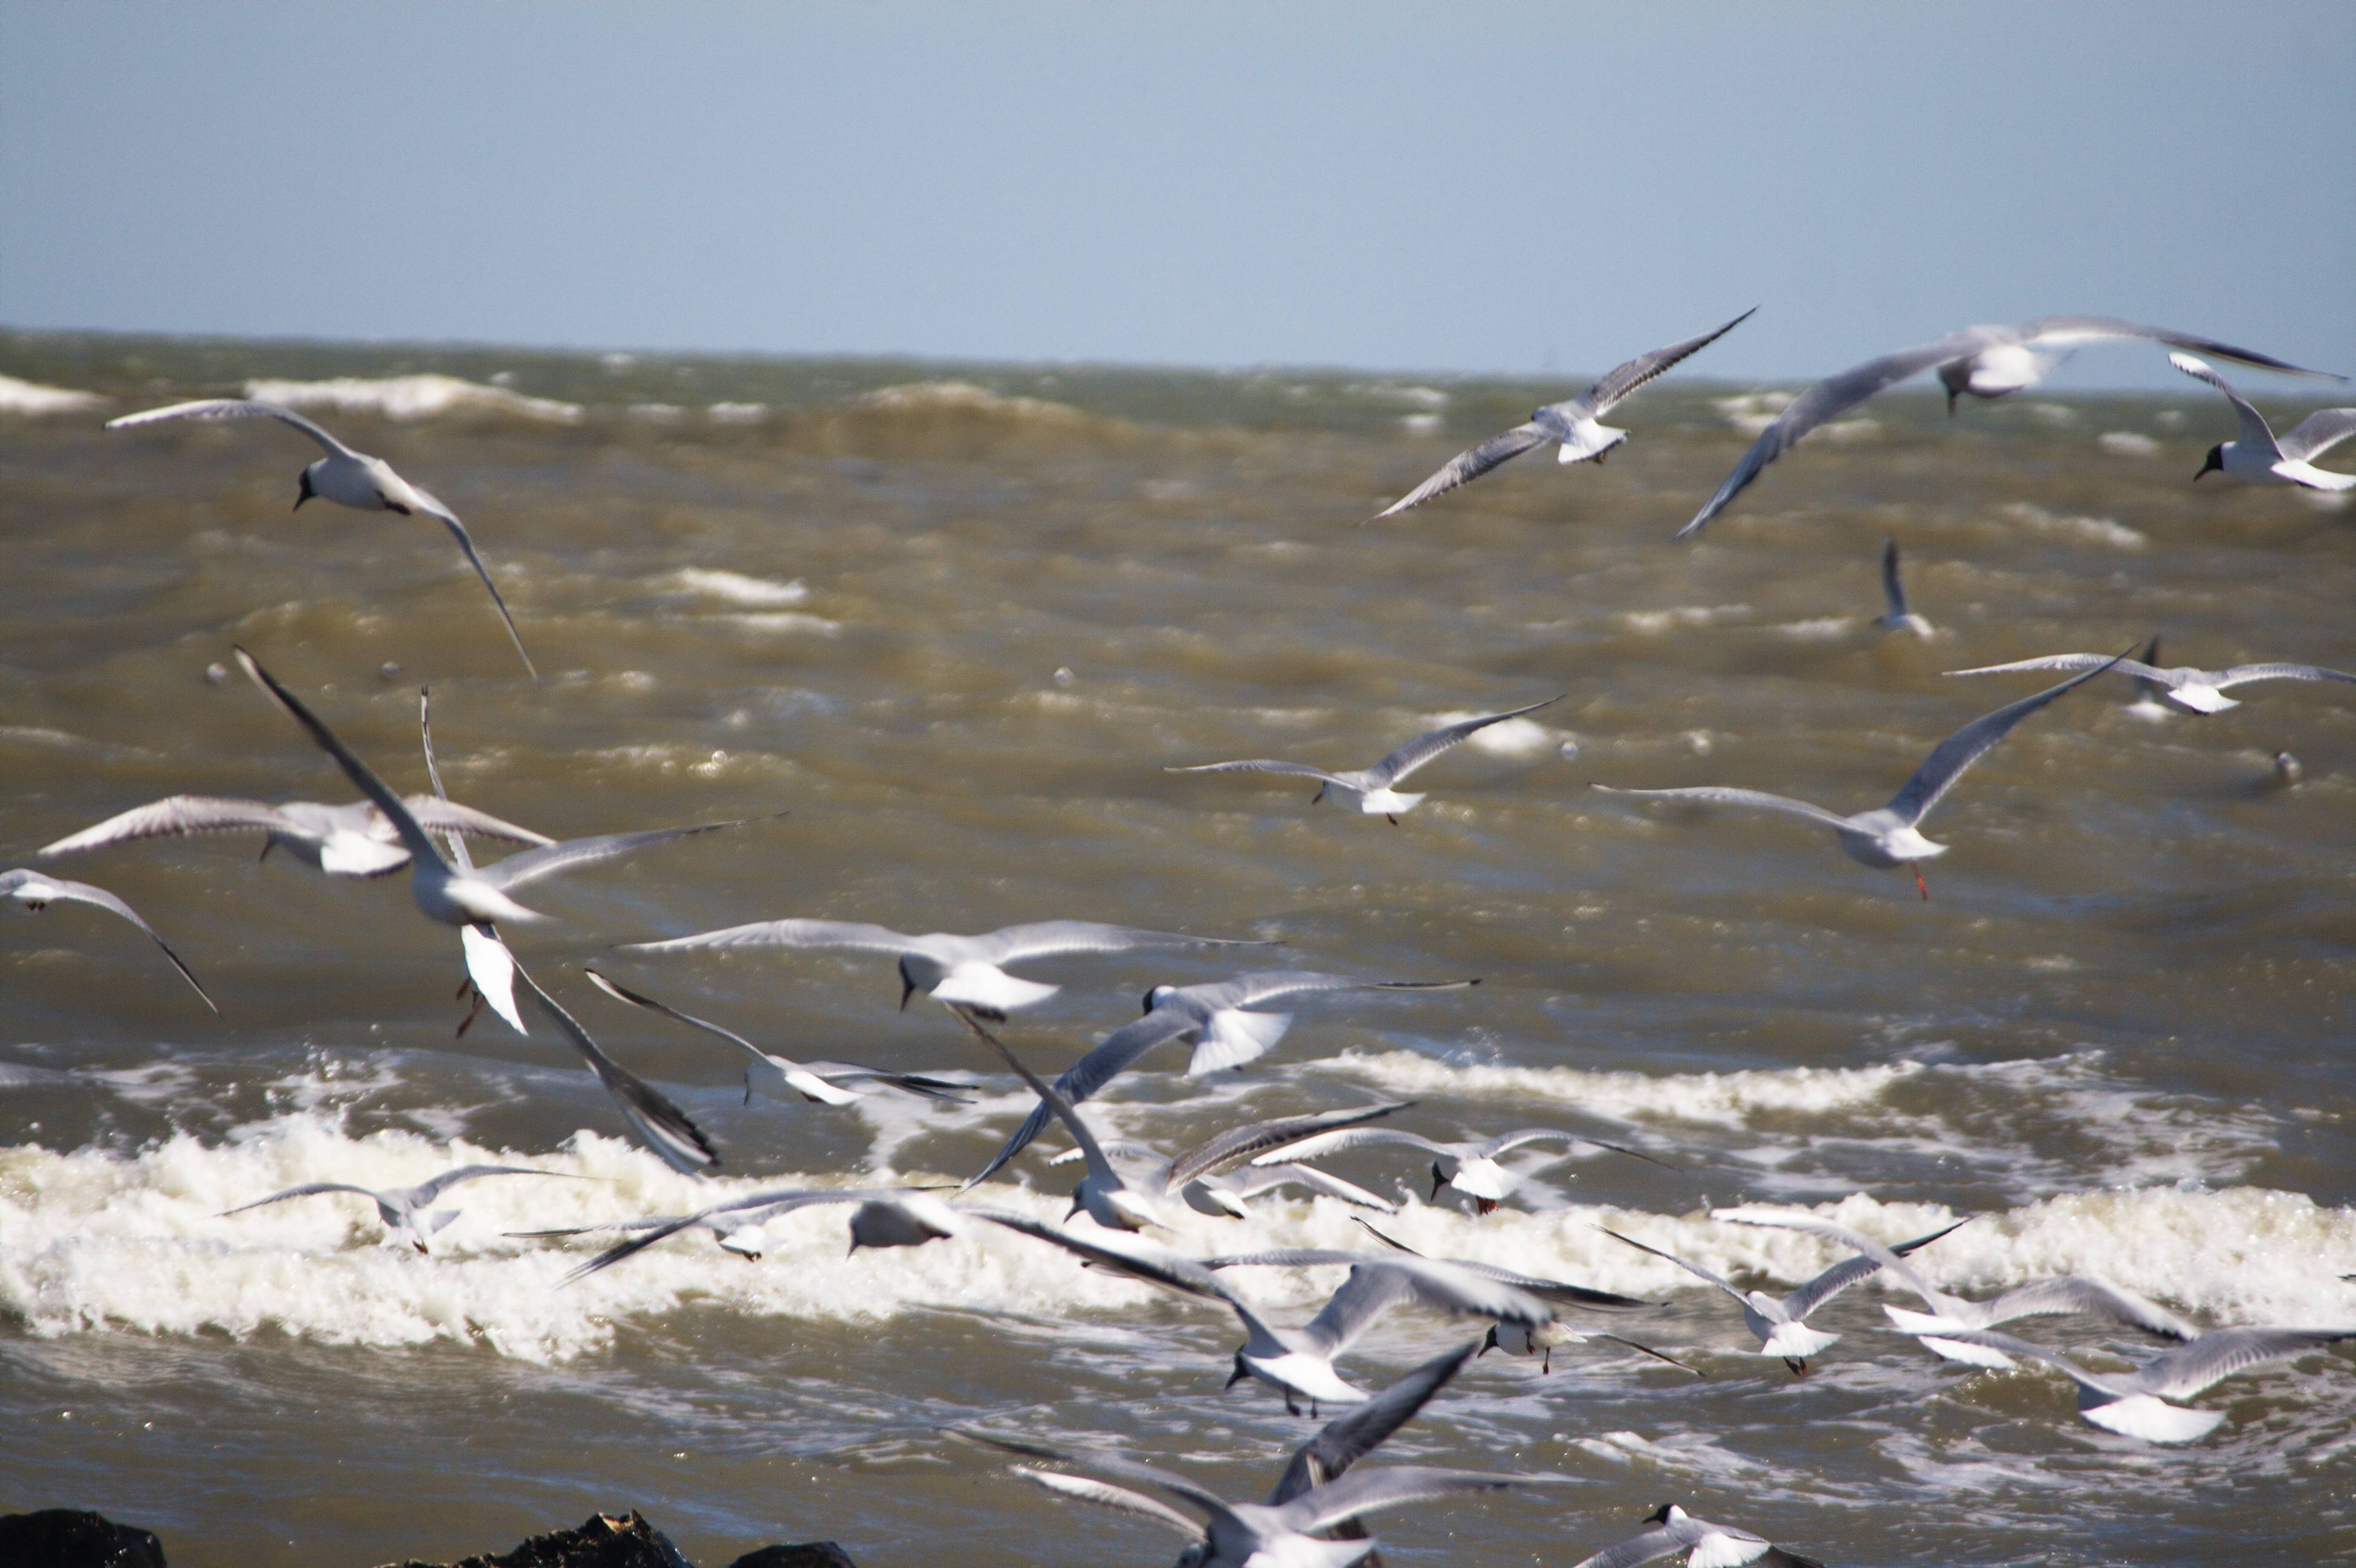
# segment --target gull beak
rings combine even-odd
[[[1498,1348],[1499,1342],[1496,1326],[1493,1324],[1488,1330],[1481,1348],[1475,1355],[1475,1359],[1481,1359],[1492,1350]]]
[[[1238,1361],[1224,1387],[1226,1389],[1231,1389],[1239,1383],[1248,1380],[1249,1376],[1248,1369]]]
[[[902,1012],[905,1011],[916,988],[915,983],[903,973],[903,989],[900,998],[898,1010]]]

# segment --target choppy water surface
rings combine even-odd
[[[1163,1562],[1175,1542],[1145,1526],[1057,1505],[935,1429],[967,1423],[1108,1444],[1254,1496],[1307,1429],[1262,1389],[1222,1390],[1234,1322],[1006,1236],[845,1261],[840,1211],[795,1218],[751,1264],[692,1238],[561,1291],[581,1252],[503,1233],[660,1210],[806,1176],[951,1180],[979,1166],[1026,1100],[936,1007],[897,1013],[888,963],[825,954],[611,959],[617,976],[788,1052],[974,1073],[986,1093],[964,1110],[748,1105],[722,1048],[596,996],[578,971],[609,944],[789,914],[953,930],[1066,916],[1283,940],[1281,961],[1396,978],[1483,977],[1476,991],[1309,1005],[1271,1058],[1216,1083],[1147,1071],[1100,1106],[1121,1134],[1176,1145],[1231,1118],[1406,1096],[1435,1133],[1559,1122],[1659,1155],[1566,1162],[1485,1220],[1430,1202],[1412,1160],[1365,1150],[1336,1168],[1408,1202],[1402,1240],[1664,1300],[1627,1328],[1696,1361],[1706,1381],[1598,1346],[1537,1366],[1491,1356],[1393,1445],[1401,1459],[1562,1471],[1584,1485],[1377,1520],[1397,1563],[1574,1563],[1671,1498],[1838,1563],[2309,1562],[2355,1552],[2351,1357],[2327,1355],[2220,1385],[2218,1434],[2185,1450],[2150,1449],[2079,1424],[2060,1378],[1948,1369],[1882,1328],[1878,1288],[1855,1291],[1821,1319],[1845,1337],[1803,1381],[1758,1356],[1722,1297],[1599,1234],[1599,1219],[1782,1290],[1830,1259],[1815,1241],[1709,1223],[1708,1203],[1804,1203],[1891,1239],[1979,1215],[1922,1259],[1946,1286],[1983,1292],[2073,1266],[2158,1296],[2204,1323],[2356,1324],[2349,999],[2356,707],[2337,687],[2268,685],[2215,718],[2149,720],[2102,683],[2031,719],[1941,808],[1929,902],[1796,822],[1613,802],[1586,785],[1750,784],[1855,810],[1882,801],[1941,736],[2036,680],[1943,681],[1940,670],[2164,636],[2172,661],[2356,660],[2356,519],[2298,496],[2188,482],[2229,423],[2214,399],[2060,399],[1943,412],[1932,397],[1892,397],[1780,463],[1694,548],[1667,542],[1771,407],[1747,388],[1668,382],[1623,411],[1636,436],[1601,469],[1529,459],[1401,521],[1356,525],[1449,455],[1562,386],[6,338],[0,371],[112,398],[96,412],[1,417],[0,862],[166,792],[343,800],[326,761],[243,681],[206,679],[234,641],[252,647],[403,789],[419,789],[414,687],[428,682],[453,793],[553,835],[790,811],[546,886],[519,953],[614,1051],[680,1100],[723,1150],[722,1180],[694,1184],[638,1150],[562,1047],[485,1023],[455,1041],[456,944],[411,911],[404,880],[331,884],[241,838],[122,847],[59,865],[123,894],[183,952],[223,1005],[214,1019],[133,931],[71,908],[0,925],[1,1067],[0,1091],[0,1506],[90,1505],[160,1530],[177,1563],[355,1563],[488,1549],[601,1506],[641,1505],[699,1560],[822,1534],[870,1563]],[[430,524],[290,503],[307,445],[274,426],[99,433],[102,414],[266,381],[361,380],[328,424],[441,494],[472,522],[548,681],[526,683],[478,588]],[[1356,767],[1434,721],[1569,693],[1432,767],[1403,826],[1313,807],[1294,780],[1166,775],[1164,765],[1269,754]],[[384,1247],[356,1199],[219,1212],[297,1180],[413,1181],[465,1157],[530,1163],[594,1180],[483,1182],[432,1259]],[[1007,1036],[1050,1069],[1128,1016],[1149,984],[1217,977],[1215,958],[1038,964],[1065,991]],[[1346,1210],[1278,1200],[1248,1223],[1192,1220],[1189,1247],[1358,1243]],[[1414,1313],[1388,1320],[1345,1369],[1379,1382],[1467,1330]],[[1933,641],[1876,635],[1878,548],[1900,536]],[[1069,1177],[1028,1156],[1005,1199],[1055,1214]],[[1269,1274],[1251,1283],[1297,1314],[1333,1277]],[[2029,1332],[2092,1354],[2116,1337],[2058,1321]],[[384,378],[444,373],[533,403]],[[2306,781],[2270,786],[2283,747]]]

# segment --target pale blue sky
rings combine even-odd
[[[1879,5],[915,4],[262,3],[0,3],[0,323],[27,326],[657,348],[1530,372],[1593,368],[1763,306],[1693,369],[1730,377],[1806,377],[1968,323],[2081,310],[2145,318],[2356,373],[2356,5],[2233,3]],[[2176,380],[2151,349],[2087,352],[2055,384],[2166,386]]]

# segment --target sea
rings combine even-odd
[[[1804,1209],[1890,1242],[1967,1220],[1915,1259],[1933,1284],[1975,1296],[2073,1271],[2146,1294],[2201,1326],[2356,1326],[2356,688],[2275,682],[2206,718],[2159,712],[2112,674],[2030,716],[1938,806],[1926,883],[1855,864],[1807,822],[1597,790],[1732,784],[1858,811],[1884,802],[1944,735],[2059,677],[1945,671],[2162,639],[2162,663],[2356,662],[2356,508],[2193,475],[2233,419],[2213,395],[2028,394],[1948,411],[1934,387],[1887,394],[1785,455],[1694,543],[1671,539],[1794,389],[1670,376],[1616,411],[1631,438],[1599,466],[1534,454],[1403,516],[1366,521],[1452,455],[1587,381],[673,355],[0,333],[0,855],[127,898],[219,1001],[212,1014],[136,929],[82,904],[0,913],[0,1510],[84,1507],[157,1531],[177,1568],[442,1562],[633,1506],[706,1565],[772,1541],[836,1540],[862,1565],[1162,1563],[1183,1544],[1162,1527],[1054,1497],[951,1428],[1132,1457],[1256,1500],[1318,1420],[1229,1375],[1235,1317],[1004,1230],[851,1256],[839,1206],[775,1222],[751,1261],[693,1231],[569,1284],[612,1233],[533,1237],[798,1186],[956,1185],[1033,1102],[999,1060],[874,953],[615,951],[618,945],[793,916],[958,933],[1073,918],[1280,945],[1047,959],[1017,969],[1060,990],[998,1032],[1036,1069],[1059,1071],[1163,985],[1279,966],[1475,988],[1308,998],[1268,1057],[1200,1079],[1166,1047],[1084,1109],[1102,1134],[1174,1152],[1235,1122],[1401,1100],[1388,1124],[1450,1140],[1551,1127],[1639,1150],[1524,1148],[1505,1206],[1483,1217],[1408,1146],[1363,1146],[1329,1161],[1395,1214],[1291,1190],[1240,1219],[1182,1214],[1161,1239],[1190,1254],[1399,1242],[1656,1302],[1572,1323],[1639,1339],[1690,1371],[1608,1340],[1479,1359],[1373,1458],[1563,1477],[1371,1519],[1394,1564],[1575,1564],[1671,1501],[1831,1564],[2306,1564],[2356,1559],[2356,1350],[2241,1374],[2187,1402],[2225,1418],[2201,1441],[2161,1448],[2083,1424],[2062,1374],[1948,1365],[1888,1326],[1883,1282],[1850,1289],[1815,1319],[1840,1337],[1798,1375],[1759,1351],[1731,1299],[1605,1228],[1779,1294],[1844,1255],[1817,1237],[1712,1219],[1732,1204]],[[345,780],[233,664],[250,649],[401,790],[421,791],[420,687],[452,797],[555,838],[759,818],[532,886],[516,956],[614,1057],[686,1110],[721,1155],[706,1178],[659,1161],[553,1030],[464,1019],[458,944],[412,908],[404,877],[332,880],[241,832],[37,858],[42,844],[165,795],[347,801]],[[102,430],[106,418],[185,398],[243,395],[292,404],[445,499],[469,525],[543,676],[530,681],[446,532],[426,518],[292,505],[311,443],[271,421]],[[779,1053],[946,1076],[965,1103],[880,1093],[846,1107],[747,1097],[738,1048],[598,993],[584,966]],[[1253,757],[1355,768],[1439,724],[1551,699],[1418,772],[1427,800],[1397,823],[1312,802],[1311,779],[1169,768]],[[539,1169],[459,1187],[430,1254],[389,1240],[365,1197],[327,1195],[225,1213],[297,1183],[405,1186],[467,1162]],[[1483,1327],[1413,1306],[1386,1316],[1341,1365],[1375,1388]],[[975,1196],[1060,1222],[1074,1177],[1054,1133]],[[2124,1369],[2155,1345],[2104,1323],[2047,1318],[2014,1326],[2094,1368]],[[1303,1323],[1343,1276],[1331,1266],[1231,1275],[1279,1323]],[[1877,628],[1887,539],[1930,637]],[[2278,424],[2317,400],[2253,371],[2240,380]]]

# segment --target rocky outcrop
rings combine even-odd
[[[51,1509],[32,1513],[0,1516],[0,1568],[166,1568],[166,1558],[158,1538],[145,1530],[117,1524],[94,1512]]]
[[[445,1568],[693,1568],[681,1552],[635,1511],[617,1517],[596,1514],[576,1529],[533,1537],[504,1554],[471,1556]],[[832,1542],[767,1546],[735,1560],[726,1568],[856,1568],[850,1557]],[[384,1568],[438,1568],[434,1564],[412,1560]],[[14,1568],[3,1557],[0,1568]]]

